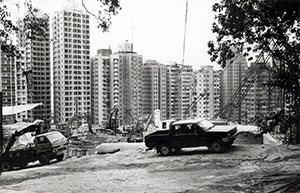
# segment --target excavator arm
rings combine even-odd
[[[15,131],[15,132],[11,137],[6,147],[4,154],[7,154],[10,150],[14,143],[17,139],[17,137],[18,137],[26,133],[31,132],[35,132],[40,133],[41,125],[37,124],[33,124],[35,125],[29,125],[19,131]]]

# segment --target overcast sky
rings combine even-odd
[[[151,59],[156,60],[161,63],[167,64],[173,61],[178,63],[182,63],[183,57],[183,47],[185,23],[186,0],[121,0],[121,5],[122,9],[117,16],[112,17],[112,26],[108,32],[102,32],[102,30],[97,28],[96,19],[91,16],[90,24],[91,42],[91,56],[96,55],[97,49],[106,48],[111,48],[113,52],[117,52],[117,45],[126,41],[133,43],[134,51],[143,56],[143,60]],[[184,64],[189,65],[193,65],[194,70],[199,69],[199,65],[203,65],[212,64],[207,53],[207,42],[214,39],[214,35],[211,31],[211,27],[214,19],[214,14],[212,11],[212,5],[219,0],[188,0],[188,10],[186,32],[186,40],[185,47]],[[61,8],[67,0],[32,0],[34,6],[41,8],[45,12],[52,12]],[[84,0],[87,8],[92,12],[96,13],[99,3],[95,0]],[[81,8],[81,0],[76,0]]]

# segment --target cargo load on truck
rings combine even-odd
[[[39,161],[43,165],[49,164],[52,159],[56,159],[59,161],[63,160],[64,156],[64,152],[67,148],[68,142],[67,138],[63,136],[60,132],[56,131],[48,132],[43,130],[43,126],[44,124],[42,120],[38,120],[31,123],[17,123],[10,125],[4,125],[4,130],[6,142],[4,152],[1,152],[1,156],[0,165],[2,171],[7,171],[12,169],[16,167],[20,168],[24,168],[31,162]]]

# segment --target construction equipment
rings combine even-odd
[[[154,121],[152,121],[154,112],[150,114],[147,120],[145,129],[143,130],[146,131],[147,131],[148,128],[151,123],[152,122]]]
[[[42,131],[44,121],[38,120],[29,124],[25,122],[22,126],[18,122],[19,127],[11,136],[5,150],[1,155],[1,161],[0,163],[2,171],[7,171],[13,169],[13,167],[25,168],[29,162],[33,162],[37,160],[43,165],[45,165],[49,163],[51,159],[56,159],[60,162],[64,157],[64,151],[67,147],[68,141],[59,131],[47,132]],[[32,133],[34,137],[33,143],[22,144],[24,146],[13,149],[12,148],[14,144],[18,138],[27,133]]]
[[[144,127],[143,122],[144,121],[140,120],[135,121],[134,117],[132,115],[129,110],[125,111],[130,115],[132,119],[134,124],[131,126],[133,127],[126,130],[127,132],[125,136],[127,136],[127,142],[142,142],[143,140],[143,135]]]
[[[110,134],[117,135],[115,134],[119,133],[118,128],[117,130],[118,124],[118,116],[119,110],[118,105],[115,105],[113,109],[110,112],[109,117],[109,121],[107,125],[104,129],[97,129],[98,133],[100,130],[100,132],[104,132]]]
[[[207,89],[204,89],[204,92],[199,94],[198,97],[195,98],[195,99],[189,106],[186,110],[185,112],[185,116],[190,116],[190,113],[192,110],[198,103],[203,97],[209,94]]]
[[[52,130],[56,130],[60,132],[65,136],[67,137],[71,137],[72,135],[82,124],[80,124],[81,122],[85,123],[85,121],[88,125],[89,133],[94,134],[95,134],[91,128],[90,120],[90,116],[88,111],[86,114],[76,114],[72,117],[70,119],[67,123],[63,124],[56,124],[56,128]]]
[[[226,120],[227,120],[231,117],[234,112],[241,104],[243,100],[254,83],[260,74],[264,65],[265,65],[270,58],[271,57],[270,53],[265,59],[263,50],[257,58],[252,68],[248,71],[243,80],[236,91],[232,97],[230,102],[226,104],[223,108],[220,109],[218,113],[215,114],[211,119],[222,118]],[[277,50],[277,44],[275,44],[273,50]],[[263,58],[263,62],[259,62],[262,60]]]
[[[67,123],[63,124],[58,124],[56,125],[56,129],[63,133],[66,137],[71,137],[75,130],[77,130],[81,124],[78,123],[82,123],[86,122],[88,125],[88,127],[89,133],[94,134],[95,134],[92,129],[91,121],[90,116],[90,112],[88,112],[81,114],[78,113],[78,98],[75,98],[75,111],[74,116],[71,117]]]

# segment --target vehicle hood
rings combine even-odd
[[[68,145],[68,141],[64,139],[65,140],[57,141],[53,142],[52,145],[53,148],[63,148],[67,146]]]
[[[169,130],[159,130],[155,131],[145,136],[151,136],[156,135],[165,134],[169,133]]]
[[[237,130],[236,128],[238,127],[235,125],[225,125],[223,126],[215,126],[207,131],[210,132],[228,132],[232,130]]]

